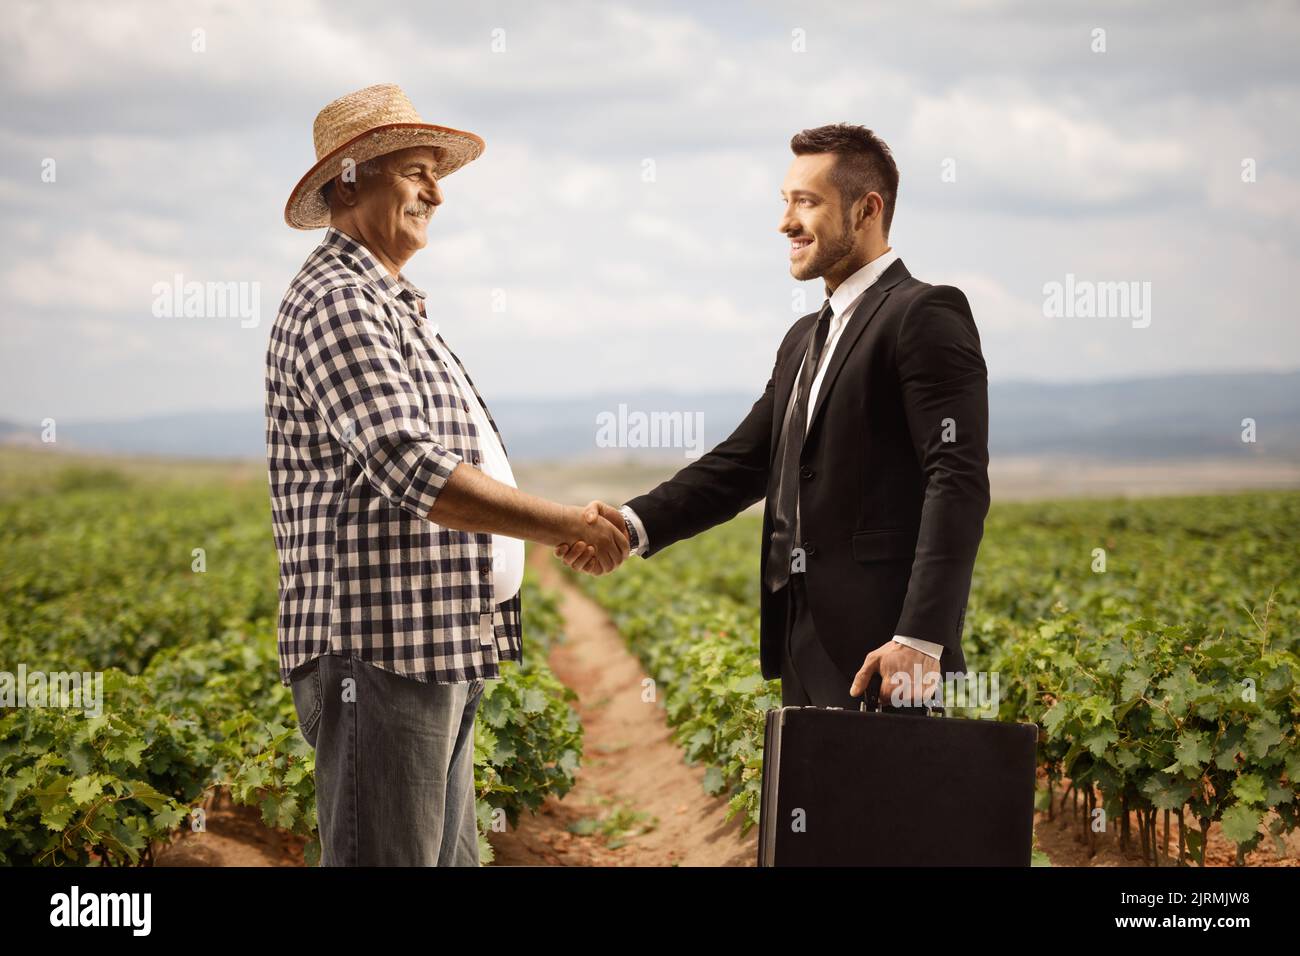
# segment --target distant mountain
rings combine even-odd
[[[1282,373],[1190,374],[1159,378],[1129,379],[1103,383],[1050,385],[1031,383],[1010,383],[990,386],[991,452],[1035,454],[1048,453],[1076,453],[1120,459],[1237,456],[1248,448],[1253,456],[1300,458],[1300,371]],[[1256,445],[1247,447],[1241,440],[1244,418],[1256,422]]]
[[[1084,384],[1000,383],[990,386],[991,454],[1027,455],[1056,453],[1125,460],[1236,456],[1300,459],[1300,371],[1284,373],[1191,374]],[[567,399],[501,399],[490,404],[512,458],[520,461],[576,457],[617,459],[686,458],[680,438],[693,439],[692,445],[703,452],[727,436],[748,412],[757,394],[646,392]],[[264,420],[260,406],[243,411],[183,413],[112,422],[58,422],[58,444],[62,448],[123,453],[222,458],[265,458]],[[677,425],[702,423],[701,433],[680,432],[676,448],[648,447],[652,433],[637,434],[638,414],[678,412]],[[0,443],[39,444],[40,423],[0,422]],[[1248,447],[1241,442],[1242,419],[1256,421],[1257,443]],[[597,444],[600,436],[616,439],[613,448]]]

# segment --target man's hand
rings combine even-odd
[[[630,547],[626,533],[626,527],[622,513],[617,508],[599,501],[591,501],[582,512],[586,527],[582,528],[571,543],[562,543],[556,546],[555,554],[573,569],[593,574],[602,574],[615,569],[627,555]],[[609,567],[607,561],[599,560],[597,549],[592,542],[596,540],[590,528],[601,528],[611,525],[617,532],[622,542],[622,550],[618,559]]]
[[[573,526],[571,543],[557,545],[555,553],[571,568],[595,575],[607,573],[618,567],[627,556],[630,546],[622,514],[617,509],[598,501],[592,501],[584,509],[574,509],[579,518]]]
[[[937,694],[939,676],[931,678],[929,674],[939,675],[939,661],[920,651],[891,640],[868,654],[851,684],[850,696],[855,697],[865,692],[874,674],[879,672],[882,677],[880,694],[882,706],[887,703],[893,706],[919,706],[924,703],[934,706],[938,703],[933,697],[927,700],[927,694]]]

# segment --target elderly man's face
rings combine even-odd
[[[427,244],[427,226],[436,208],[444,200],[434,174],[438,154],[432,146],[415,146],[383,155],[377,159],[381,171],[378,175],[358,177],[356,202],[352,209],[356,223],[367,241],[380,247],[384,257],[399,266]]]

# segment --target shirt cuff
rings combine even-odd
[[[936,643],[899,635],[895,635],[892,639],[896,642],[919,651],[939,660],[944,649],[944,645]]]
[[[412,515],[427,520],[438,495],[462,459],[460,455],[440,448],[433,443],[422,443],[427,450],[409,469],[410,476],[399,498],[391,503]],[[412,445],[403,450],[403,454],[418,454],[422,445]]]
[[[631,553],[644,557],[648,549],[648,537],[642,521],[630,507],[624,505],[620,510],[626,521],[635,533],[636,543],[631,549]]]

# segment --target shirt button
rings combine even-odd
[[[474,455],[472,458],[472,464],[476,466],[480,465],[480,459],[478,455]]]
[[[467,402],[463,400],[462,401],[462,407],[464,411],[468,412],[469,410],[469,406]]]
[[[491,572],[491,566],[487,564],[480,566],[480,576],[487,577]]]

